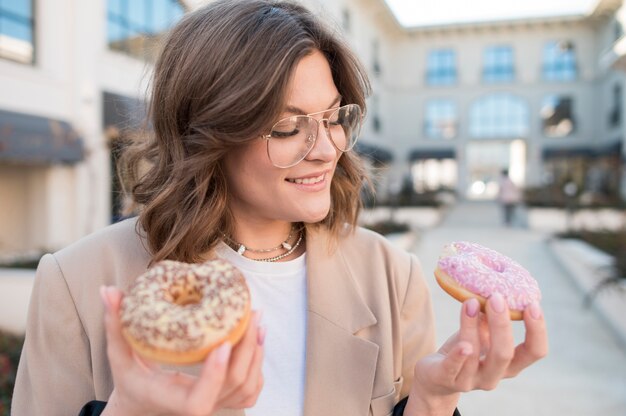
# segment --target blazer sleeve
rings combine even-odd
[[[412,384],[415,364],[422,357],[435,351],[436,344],[434,315],[430,292],[424,278],[421,266],[417,258],[411,254],[409,278],[401,311],[400,323],[402,338],[402,373],[403,381],[400,393],[400,398],[408,397]]]
[[[85,403],[95,398],[91,368],[89,341],[62,271],[54,256],[48,253],[40,260],[30,301],[24,346],[20,359],[12,402],[12,416],[42,415],[66,415],[77,414]]]

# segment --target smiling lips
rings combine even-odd
[[[299,178],[287,178],[286,180],[291,183],[299,184],[308,185],[316,184],[323,181],[325,177],[325,173],[315,177]]]

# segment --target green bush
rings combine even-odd
[[[0,331],[0,416],[8,416],[10,412],[11,401],[15,380],[17,368],[24,340],[23,337],[9,334]]]

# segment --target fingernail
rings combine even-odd
[[[480,305],[477,299],[473,298],[466,303],[466,312],[467,316],[472,317],[472,318],[477,316],[480,306]]]
[[[504,299],[502,295],[498,293],[494,293],[490,298],[490,303],[492,308],[496,313],[500,313],[504,312],[505,306],[505,304]]]
[[[540,319],[542,316],[542,312],[541,307],[538,302],[534,302],[529,305],[531,317],[534,319]]]
[[[264,344],[266,335],[266,328],[264,327],[260,327],[257,334],[257,341],[259,346],[261,346]]]
[[[256,327],[259,327],[262,319],[263,313],[263,311],[256,311],[254,321]]]
[[[228,362],[232,348],[232,346],[228,341],[220,346],[216,352],[216,356],[217,362],[220,365],[224,365]]]
[[[109,311],[110,307],[106,291],[107,291],[107,287],[103,285],[101,285],[99,290],[102,301],[107,312]]]

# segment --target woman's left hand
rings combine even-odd
[[[479,302],[475,299],[469,299],[463,303],[461,317],[461,328],[435,353],[424,357],[415,366],[414,379],[405,415],[420,414],[451,416],[459,397],[459,393],[474,390],[493,390],[503,378],[514,377],[524,369],[545,356],[548,350],[546,327],[540,305],[536,302],[526,308],[523,315],[526,332],[524,341],[515,347],[511,322],[504,298],[497,293],[488,300],[485,314],[479,312]]]

